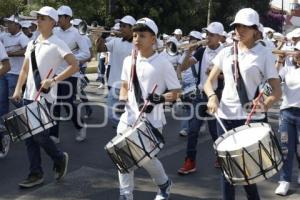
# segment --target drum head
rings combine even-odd
[[[228,132],[221,137],[216,141],[217,147],[216,151],[220,152],[231,151],[235,151],[240,149],[249,147],[266,137],[270,131],[271,130],[269,125],[268,124],[260,123],[253,123],[249,125],[244,125]]]

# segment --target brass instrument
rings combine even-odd
[[[197,47],[202,45],[206,45],[207,44],[207,40],[203,40],[199,41],[186,44],[182,44],[178,46],[174,43],[173,42],[169,42],[166,46],[166,51],[170,56],[174,56],[178,54],[179,53],[181,53],[186,50],[193,47]]]
[[[79,23],[78,28],[78,30],[81,35],[84,35],[88,33],[94,36],[99,36],[104,33],[113,33],[117,34],[121,32],[118,31],[114,31],[116,30],[110,31],[106,30],[102,27],[101,26],[97,27],[88,26],[88,24],[83,20]]]
[[[272,50],[273,55],[274,54],[287,56],[291,56],[300,55],[300,51],[285,50],[281,50],[275,49],[276,50]]]

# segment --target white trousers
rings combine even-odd
[[[154,157],[143,165],[143,167],[149,174],[153,180],[156,185],[161,185],[167,182],[168,181],[168,177],[166,174],[162,164],[158,159],[159,158]],[[134,173],[133,171],[129,173],[122,173],[118,172],[119,176],[120,194],[121,195],[131,195],[134,189]],[[123,123],[125,122],[120,121],[117,128],[117,133],[120,133],[127,128],[127,124]]]

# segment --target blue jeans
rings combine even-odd
[[[114,111],[115,107],[119,102],[119,99],[120,89],[112,87],[111,87],[109,91],[107,99],[108,113],[108,118],[112,124],[113,126],[117,127],[119,122],[120,117],[120,113]]]
[[[58,163],[62,161],[64,157],[63,156],[63,152],[58,149],[54,143],[50,138],[48,133],[48,129],[25,140],[30,166],[29,171],[30,169],[30,174],[38,174],[42,175],[43,173],[42,167],[41,164],[41,156],[40,147],[42,147],[46,153],[50,156],[54,163]],[[23,101],[24,105],[27,105],[34,101],[30,101],[25,99]],[[50,104],[48,104],[48,109],[50,106]]]
[[[97,73],[98,71],[98,76],[97,80],[98,78],[102,84],[105,84],[105,58],[100,58],[99,56],[98,68]]]
[[[206,103],[207,105],[207,99],[206,95],[202,94],[199,94],[193,101],[193,106],[191,112],[193,112],[193,116],[189,121],[188,137],[187,146],[187,150],[186,155],[187,153],[187,158],[194,160],[196,159],[197,147],[197,145],[199,133],[200,128],[206,117],[209,117],[207,113],[206,112],[207,108]],[[209,131],[214,142],[217,138],[216,120],[214,119],[207,119]]]
[[[293,161],[295,153],[296,151],[297,153],[297,147],[298,139],[300,135],[300,108],[291,107],[293,108],[288,108],[280,111],[280,120],[279,129],[281,137],[281,147],[283,155],[283,167],[282,167],[280,179],[284,181],[291,182],[292,176]]]
[[[78,122],[78,115],[81,113],[78,113],[77,106],[74,102],[76,99],[77,89],[78,91],[77,84],[78,78],[76,77],[70,77],[66,79],[63,81],[71,84],[59,83],[58,82],[57,101],[58,105],[51,105],[54,106],[53,111],[53,115],[57,118],[59,118],[61,114],[61,110],[60,112],[61,107],[65,107],[66,112],[68,116],[71,115],[71,119],[76,129],[81,129],[82,127]],[[59,137],[59,120],[57,120],[57,124],[53,127],[50,130],[50,135],[52,136]],[[69,106],[62,106],[58,104],[60,103],[66,103],[72,107],[72,113],[70,110]],[[69,98],[63,98],[64,96],[68,96],[71,92],[72,90],[72,93]],[[70,87],[71,85],[72,89]]]
[[[222,190],[223,200],[234,200],[235,198],[235,186],[230,184],[222,174],[221,178],[221,182]],[[258,200],[260,199],[256,184],[250,184],[252,185],[247,185],[243,186],[246,192],[247,198],[249,200]],[[234,128],[241,126],[245,124],[245,120],[229,120],[221,119],[225,127],[228,131]],[[223,134],[225,132],[224,131],[220,125],[221,124],[217,123],[217,131],[219,136]],[[259,120],[264,122],[266,121],[264,120]],[[258,122],[260,121],[255,121]]]

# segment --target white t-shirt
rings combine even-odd
[[[128,56],[131,55],[132,48],[133,46],[132,42],[124,41],[122,41],[122,38],[116,38],[112,40],[111,40],[105,44],[107,48],[107,50],[111,53],[110,56],[110,70],[108,82],[108,86],[118,88],[122,87],[121,86],[121,75],[123,64],[124,59]]]
[[[58,74],[57,71],[59,66],[64,62],[65,62],[64,57],[67,55],[72,53],[68,46],[61,40],[57,36],[53,35],[46,40],[40,41],[38,37],[35,50],[37,66],[42,80],[44,80],[52,67],[53,71],[50,77],[54,77],[54,74]],[[24,99],[34,100],[37,94],[37,92],[34,81],[31,63],[31,52],[33,48],[33,40],[28,45],[26,50],[25,57],[29,59],[29,69],[26,86],[26,89],[24,93]],[[41,93],[41,96],[45,97],[49,103],[54,103],[56,99],[57,95],[57,84],[53,85],[50,91],[48,94]]]
[[[283,95],[282,96],[283,100],[280,109],[285,109],[291,107],[296,107],[300,108],[300,68],[295,68],[295,66],[287,66],[287,65],[281,69],[279,73],[279,75],[281,78],[283,83],[282,84]]]
[[[5,48],[6,52],[11,52],[18,51],[26,47],[29,42],[29,38],[21,31],[14,35],[9,34],[11,33],[6,33],[1,36],[0,40],[3,44],[4,48]],[[20,57],[9,57],[10,64],[11,66],[11,70],[7,73],[19,75],[24,60],[24,56]]]
[[[152,91],[153,87],[157,84],[157,88],[155,91],[156,94],[163,94],[166,90],[179,89],[181,87],[174,68],[170,62],[164,57],[157,53],[154,53],[151,57],[147,58],[143,58],[139,55],[137,56],[136,67],[137,76],[139,81],[140,87],[142,91],[142,95],[143,99],[146,99],[148,95]],[[125,111],[119,120],[131,126],[136,120],[139,114],[138,106],[136,101],[133,87],[131,90],[129,87],[128,94],[128,101],[125,107]],[[157,128],[162,127],[166,122],[166,121],[163,109],[163,104],[159,104],[154,106],[154,108],[151,113],[145,114],[146,117],[153,126]],[[131,71],[131,63],[132,59],[131,56],[125,57],[121,78],[122,81],[130,81]],[[129,86],[132,84],[130,82]]]
[[[55,35],[66,43],[71,50],[77,60],[80,61],[88,59],[90,57],[90,53],[88,44],[86,40],[80,35],[78,31],[79,30],[72,26],[65,31],[59,27],[55,28],[53,31]],[[68,65],[65,61],[59,68],[58,72],[56,73],[59,73],[66,69]],[[80,73],[76,72],[73,76],[74,77],[80,77]]]
[[[253,99],[257,90],[258,86],[263,82],[271,78],[278,78],[278,74],[275,68],[275,61],[271,51],[259,43],[251,49],[245,52],[241,52],[238,48],[238,57],[240,72],[245,84],[249,101],[250,100]],[[226,119],[245,119],[248,115],[243,109],[237,92],[232,69],[233,58],[232,51],[232,46],[225,48],[217,55],[213,61],[214,65],[223,71],[225,84],[222,95],[218,112],[219,117]],[[259,114],[261,115],[253,116],[253,119],[263,119],[265,115]]]
[[[86,35],[81,35],[84,40],[85,40],[87,44],[89,49],[93,48],[92,47],[92,43],[90,38]],[[86,62],[80,67],[87,67],[87,62]]]
[[[8,59],[8,56],[2,43],[1,41],[0,43],[0,62],[1,62],[6,59]]]
[[[174,67],[178,67],[176,66],[178,65],[180,61],[181,55],[179,54],[172,56],[167,53],[165,49],[164,51],[160,53],[162,55],[166,57],[171,63]]]

